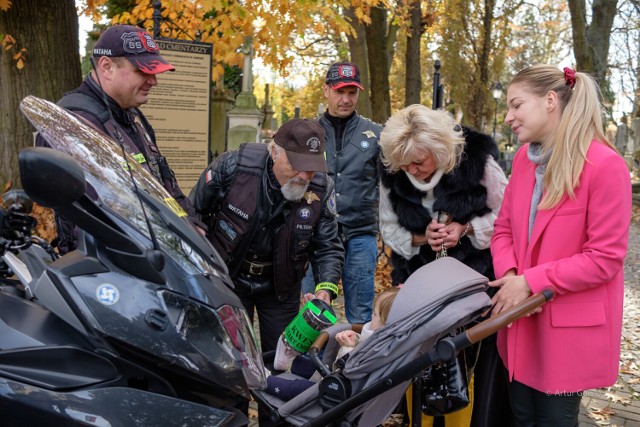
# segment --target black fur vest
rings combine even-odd
[[[465,224],[473,218],[487,214],[490,210],[486,203],[487,191],[480,183],[484,173],[488,155],[493,156],[497,161],[498,149],[492,137],[464,127],[465,147],[460,164],[451,172],[443,176],[434,189],[435,201],[432,210],[446,212],[453,217],[453,221]],[[382,168],[381,184],[390,190],[390,202],[401,226],[413,233],[424,233],[434,214],[421,204],[425,193],[415,188],[403,171],[391,174]],[[448,255],[456,258],[493,281],[494,277],[490,249],[479,250],[474,247],[468,238],[463,238],[457,246],[448,250]],[[393,267],[392,280],[395,285],[402,283],[417,269],[435,259],[436,254],[429,245],[423,245],[417,255],[408,260],[393,251],[391,259]]]

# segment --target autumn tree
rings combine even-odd
[[[0,56],[0,161],[3,166],[0,170],[0,184],[5,185],[8,181],[17,186],[19,174],[17,154],[22,148],[33,145],[33,128],[19,111],[19,103],[28,94],[54,101],[60,98],[63,93],[76,87],[81,83],[78,34],[78,21],[74,0],[61,0],[53,2],[44,2],[37,0],[20,0],[12,3],[6,0],[0,0],[0,38],[3,48]]]
[[[321,65],[328,66],[327,57],[344,58],[350,56],[348,52],[341,52],[342,35],[349,41],[351,59],[362,68],[364,80],[377,112],[372,111],[371,116],[383,122],[389,115],[389,93],[388,76],[395,26],[388,26],[387,0],[367,0],[303,2],[293,2],[286,0],[230,2],[221,0],[175,0],[162,2],[162,22],[160,32],[163,37],[201,40],[213,43],[214,68],[211,76],[215,80],[224,72],[224,65],[239,65],[243,59],[239,49],[246,35],[253,35],[255,54],[285,77],[295,68],[297,59],[304,57],[306,66]],[[135,7],[113,17],[112,23],[139,24],[151,31],[153,13],[152,0],[135,0]],[[88,7],[93,10],[113,0],[97,0]],[[376,69],[372,80],[367,79],[372,62]],[[368,108],[367,97],[363,96],[363,105]],[[365,54],[367,59],[364,67],[362,60]]]
[[[506,54],[509,67],[503,71],[509,74],[513,74],[529,66],[536,64],[557,64],[563,59],[568,56],[572,48],[571,27],[568,6],[565,0],[548,0],[537,4],[522,5],[516,12],[511,26],[512,30]]]
[[[586,0],[568,0],[571,17],[573,40],[573,46],[577,69],[591,74],[596,78],[603,92],[607,92],[608,59],[612,27],[617,8],[617,0],[592,0],[590,15],[592,21],[588,22]]]
[[[387,49],[389,41],[387,37],[388,33],[388,29],[387,16],[388,12],[386,8],[377,6],[370,9],[371,23],[365,27],[369,69],[371,70],[370,75],[370,96],[372,108],[372,114],[370,118],[374,121],[384,123],[390,115],[389,60]]]
[[[421,39],[423,24],[423,18],[420,0],[409,0],[409,25],[407,33],[406,42],[405,62],[406,66],[405,79],[405,105],[420,104],[421,98],[422,74],[420,57],[421,47]]]
[[[438,51],[442,64],[443,79],[450,92],[451,100],[463,115],[463,122],[471,126],[482,130],[493,111],[493,102],[490,97],[490,88],[504,66],[505,52],[511,30],[510,21],[519,5],[518,0],[507,0],[500,2],[493,0],[447,0],[446,5],[447,12],[443,17],[440,25],[441,29],[442,44]]]
[[[640,64],[640,0],[624,0],[619,3],[618,11],[613,24],[609,60],[609,73],[610,86],[618,88],[614,91],[615,95],[615,106],[618,110],[628,113],[635,118],[640,117],[640,91],[638,83],[640,69],[638,64]]]
[[[356,8],[351,5],[344,8],[344,16],[353,28],[352,34],[347,36],[350,57],[350,61],[356,64],[360,70],[361,79],[365,85],[365,92],[359,96],[357,107],[358,113],[366,117],[372,117],[372,111],[371,100],[369,96],[369,87],[370,77],[365,29],[364,14],[359,19],[356,15]]]
[[[296,58],[295,51],[303,48],[310,33],[320,38],[351,31],[342,14],[336,14],[334,5],[330,2],[293,2],[286,0],[274,0],[267,2],[259,0],[248,0],[241,2],[231,2],[224,0],[174,0],[162,2],[160,33],[161,37],[198,40],[212,43],[214,48],[213,55],[214,65],[212,75],[214,81],[224,73],[224,65],[241,65],[243,56],[240,50],[246,36],[252,36],[256,55],[283,75],[288,75]],[[131,10],[115,15],[111,23],[124,23],[141,25],[151,31],[153,27],[153,0],[135,0],[135,5]],[[110,0],[96,0],[94,7],[89,5],[90,10],[95,11],[97,7],[107,4]],[[310,48],[318,45],[311,43]]]

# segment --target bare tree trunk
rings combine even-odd
[[[422,16],[421,9],[421,0],[412,0],[410,7],[410,30],[407,39],[407,43],[405,60],[406,66],[405,84],[406,88],[405,93],[405,106],[421,103],[420,94],[422,84],[421,71],[420,51],[421,23]]]
[[[608,60],[611,32],[614,18],[617,11],[617,0],[593,0],[591,11],[591,24],[587,23],[586,7],[585,0],[568,0],[572,24],[574,51],[577,69],[584,72],[591,73],[597,80],[603,93],[607,93],[608,86],[607,82]]]
[[[0,52],[0,159],[2,166],[0,170],[0,186],[9,182],[14,186],[18,186],[19,173],[17,159],[18,152],[23,148],[33,144],[33,128],[19,111],[19,103],[26,95],[33,95],[50,100],[55,101],[65,92],[78,86],[81,81],[81,73],[79,56],[78,21],[74,0],[58,0],[54,2],[45,2],[38,0],[15,0],[7,12],[0,12],[0,34],[9,34],[16,39],[18,49],[25,48],[26,61],[23,69],[18,69],[12,57],[17,51],[13,50]]]
[[[372,111],[370,93],[371,88],[370,77],[367,55],[367,49],[365,29],[363,23],[356,19],[353,7],[345,8],[344,15],[351,20],[351,24],[356,33],[356,37],[349,35],[347,36],[351,58],[351,62],[357,65],[360,71],[361,81],[365,89],[360,95],[358,100],[357,109],[358,113],[363,116],[369,118],[372,116]]]
[[[484,4],[484,14],[482,20],[482,24],[481,43],[477,58],[476,72],[473,76],[474,83],[470,86],[472,95],[467,117],[467,121],[474,127],[478,129],[483,129],[484,125],[484,121],[492,109],[489,97],[489,90],[491,86],[490,79],[490,65],[492,45],[492,28],[494,17],[495,0],[486,0]]]
[[[379,7],[371,7],[371,24],[365,27],[366,34],[369,68],[371,72],[370,79],[370,87],[372,110],[371,119],[379,123],[385,123],[390,116],[389,67],[387,48],[387,10]]]

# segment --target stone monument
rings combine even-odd
[[[241,92],[237,95],[234,108],[227,113],[229,128],[227,139],[227,150],[237,149],[243,142],[260,142],[261,126],[263,114],[257,107],[257,100],[253,93],[252,59],[253,53],[253,38],[247,35],[242,50],[244,57],[242,88]]]
[[[224,78],[222,75],[216,82],[211,94],[211,109],[210,132],[210,151],[211,157],[210,161],[227,150],[227,114],[234,104],[234,100],[224,87]]]

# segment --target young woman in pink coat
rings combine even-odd
[[[524,145],[515,156],[513,170],[495,226],[491,249],[496,278],[490,285],[500,288],[493,298],[493,316],[547,287],[553,288],[556,297],[538,312],[515,322],[499,332],[498,349],[509,376],[512,409],[518,426],[578,426],[579,406],[583,390],[611,385],[616,382],[619,362],[623,300],[623,264],[627,248],[631,208],[631,189],[629,171],[624,160],[603,134],[598,86],[589,75],[566,68],[562,71],[553,66],[537,65],[519,72],[509,85],[507,122]]]

